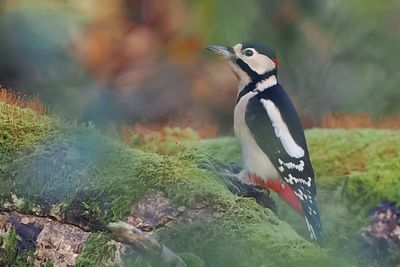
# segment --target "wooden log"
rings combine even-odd
[[[187,267],[184,261],[176,254],[170,249],[155,239],[150,235],[127,223],[121,221],[117,222],[108,224],[108,228],[114,238],[118,241],[130,246],[139,254],[154,266],[182,267]]]

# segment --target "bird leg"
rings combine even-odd
[[[270,196],[270,191],[266,189],[259,186],[254,185],[243,182],[245,180],[244,178],[247,174],[238,164],[233,162],[228,164],[225,164],[213,158],[209,157],[207,162],[202,163],[201,167],[209,170],[216,174],[220,178],[222,179],[224,183],[231,192],[239,196],[244,197],[250,197],[255,199],[257,203],[266,208],[270,209],[276,214],[276,205],[274,201]]]

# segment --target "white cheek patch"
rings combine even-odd
[[[296,143],[290,133],[286,124],[283,120],[279,110],[271,100],[260,99],[271,121],[275,131],[275,135],[279,138],[285,150],[291,157],[295,158],[299,158],[303,157],[305,153],[303,149]]]
[[[248,64],[251,69],[257,73],[261,75],[265,73],[274,69],[275,67],[275,63],[270,59],[267,56],[260,54],[257,53],[252,56],[248,57],[244,56],[238,56],[247,64]]]
[[[261,75],[274,69],[275,69],[275,64],[271,59],[264,55],[260,54],[259,54],[255,51],[253,55],[248,57],[248,56],[243,55],[241,51],[242,47],[242,44],[238,44],[233,47],[233,48],[237,57],[241,59],[254,71],[258,74]]]

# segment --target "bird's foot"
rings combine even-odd
[[[276,214],[276,205],[274,200],[270,196],[270,191],[260,186],[256,186],[251,184],[245,183],[246,172],[236,163],[225,164],[221,162],[211,158],[209,162],[203,163],[202,167],[206,169],[210,170],[215,173],[218,177],[222,179],[224,183],[231,192],[239,196],[246,197],[250,197],[255,199],[257,203],[264,207],[271,209]]]

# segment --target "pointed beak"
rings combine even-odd
[[[208,45],[206,48],[216,53],[217,54],[221,55],[225,58],[229,59],[233,59],[235,56],[235,54],[232,48],[231,47],[227,47],[218,45]]]

